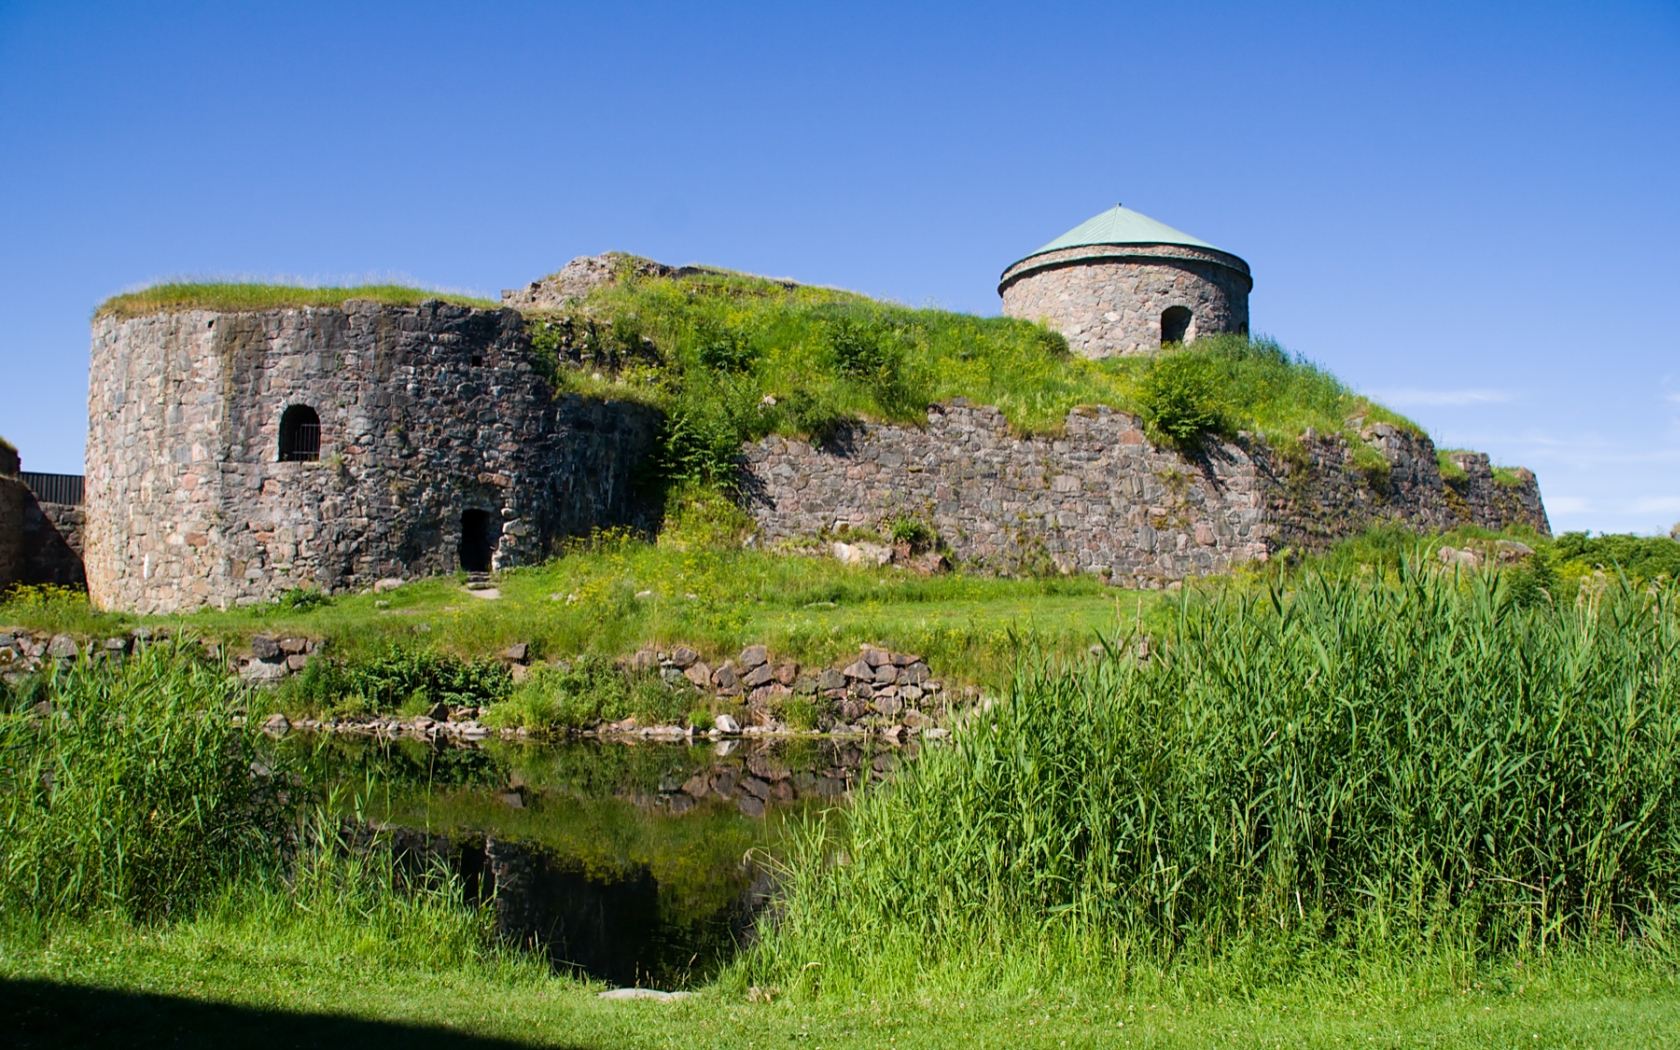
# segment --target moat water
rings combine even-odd
[[[543,745],[486,741],[478,745],[292,733],[282,745],[318,788],[332,789],[346,816],[379,830],[413,872],[445,865],[459,876],[468,905],[491,901],[500,934],[546,953],[555,965],[617,984],[677,988],[704,981],[749,942],[773,899],[775,860],[786,822],[843,802],[860,784],[885,778],[907,754],[905,750],[860,738],[626,743],[592,740]]]

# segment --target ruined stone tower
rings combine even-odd
[[[541,560],[558,539],[605,525],[638,523],[631,473],[652,446],[659,413],[638,405],[557,395],[533,361],[520,314],[427,301],[411,307],[352,300],[333,308],[288,307],[255,312],[165,311],[133,318],[99,316],[94,323],[89,396],[86,574],[90,595],[101,608],[157,613],[264,602],[298,587],[337,592],[367,588],[379,579],[498,568]]]
[[[1005,315],[1043,322],[1063,334],[1074,351],[1090,358],[1157,352],[1163,344],[1192,341],[1201,334],[1248,332],[1248,296],[1253,284],[1248,265],[1240,258],[1118,204],[1083,223],[1005,269],[999,287]]]

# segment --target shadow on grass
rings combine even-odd
[[[528,1048],[526,1044],[433,1026],[361,1019],[343,1015],[289,1012],[197,1000],[176,996],[105,989],[30,980],[0,980],[0,1031],[10,1032],[3,1044],[15,1048],[62,1047],[180,1047],[187,1046],[303,1048],[442,1048],[449,1050],[494,1050]]]

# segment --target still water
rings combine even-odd
[[[908,752],[867,738],[630,743],[590,741],[543,745],[488,741],[479,744],[292,734],[282,743],[318,788],[337,788],[340,799],[357,798],[355,818],[385,831],[407,865],[446,864],[460,875],[470,904],[491,898],[501,934],[546,952],[555,965],[619,984],[679,987],[707,979],[750,939],[771,898],[774,861],[784,822],[842,802],[863,783],[884,779]]]

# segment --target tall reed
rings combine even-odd
[[[1583,935],[1657,936],[1680,895],[1680,627],[1674,593],[1615,586],[1585,604],[1517,602],[1500,576],[1461,577],[1409,568],[1385,581],[1306,574],[1290,590],[1185,598],[1171,632],[1141,661],[1130,639],[1111,640],[1106,658],[1072,666],[1028,665],[1006,697],[904,772],[891,789],[863,796],[830,833],[811,827],[795,845],[781,919],[747,969],[756,980],[862,985],[926,967],[1027,965],[1057,944],[1064,956],[1142,954],[1162,964],[1187,951],[1202,957],[1285,944],[1295,955],[1371,945],[1451,943],[1476,951],[1537,950]]]
[[[44,693],[51,713],[16,714],[0,720],[0,903],[41,916],[107,910],[141,919],[189,910],[217,887],[276,860],[287,837],[286,792],[259,755],[258,734],[233,722],[243,697],[236,679],[182,647],[159,644],[132,655],[122,666],[82,663],[49,676]]]

